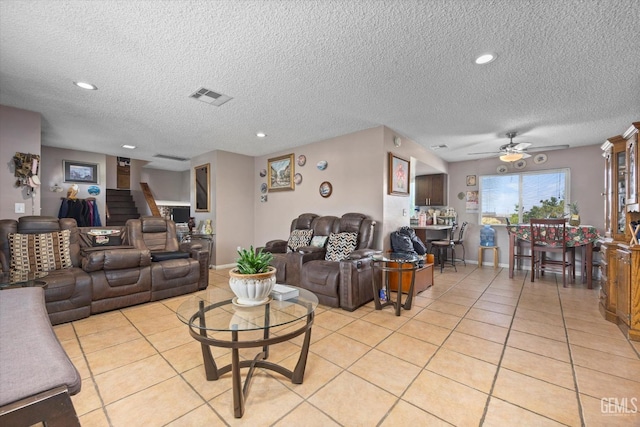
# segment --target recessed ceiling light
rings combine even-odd
[[[122,148],[129,149],[134,149],[137,147],[133,145],[129,145],[125,144],[126,145],[122,145]]]
[[[265,138],[267,135],[263,132],[257,132],[256,135],[259,138]]]
[[[83,82],[74,82],[76,81],[72,82],[77,86],[84,89],[89,90],[97,90],[98,88],[96,86],[89,83]]]
[[[496,56],[495,54],[483,54],[475,59],[475,63],[479,65],[482,65],[487,64],[495,60]]]

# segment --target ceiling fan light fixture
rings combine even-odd
[[[523,158],[523,154],[521,153],[507,153],[499,157],[501,161],[506,162],[512,162],[517,161]]]

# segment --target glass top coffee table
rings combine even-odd
[[[191,336],[201,343],[207,381],[218,380],[221,375],[231,371],[233,392],[234,416],[239,419],[244,413],[244,405],[253,373],[256,367],[275,371],[290,379],[294,384],[302,384],[311,337],[311,329],[318,300],[314,294],[304,289],[296,288],[299,292],[298,297],[282,301],[273,299],[262,305],[249,307],[234,304],[231,299],[222,300],[211,290],[204,291],[189,298],[179,306],[176,313],[179,319],[188,325]],[[267,360],[269,353],[269,346],[286,341],[303,334],[304,339],[299,358],[293,371]],[[211,352],[210,346],[232,349],[232,363],[218,369]],[[239,348],[263,348],[252,360],[239,360]],[[288,329],[281,334],[272,336],[270,332],[275,328],[291,325],[292,330]],[[250,368],[242,387],[240,368]],[[258,339],[252,331],[262,331],[262,337]]]
[[[8,289],[22,287],[33,287],[38,286],[46,288],[46,282],[39,280],[47,276],[48,272],[33,272],[13,271],[8,272],[0,272],[0,289]]]

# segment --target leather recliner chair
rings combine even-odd
[[[270,252],[274,255],[271,263],[276,269],[276,283],[296,285],[299,281],[299,271],[295,269],[296,262],[292,258],[291,252],[287,253],[288,245],[288,240],[279,240],[274,240],[268,241],[263,248],[256,248],[257,252],[261,249],[265,252]],[[312,229],[314,221],[319,216],[311,213],[305,213],[291,221],[290,231],[299,230],[305,230]],[[314,236],[316,234],[314,229]]]
[[[77,222],[73,219],[59,219],[55,217],[37,216],[24,216],[18,220],[8,219],[0,220],[0,262],[3,272],[9,272],[11,267],[11,252],[9,240],[9,233],[32,234],[50,233],[65,230],[70,230],[70,256],[73,267],[51,271],[41,280],[47,283],[44,291],[46,307],[52,324],[58,324],[84,318],[90,316],[92,296],[91,277],[81,267],[81,258]]]
[[[372,249],[376,222],[359,213],[347,213],[340,218],[330,217],[320,217],[315,220],[322,223],[325,219],[331,221],[333,233],[350,232],[358,232],[356,249],[345,259],[341,261],[325,261],[326,248],[300,248],[297,267],[300,275],[298,285],[316,294],[320,303],[333,307],[340,307],[348,311],[352,311],[373,299],[372,277],[372,256],[378,250]]]
[[[129,220],[125,224],[126,232],[125,241],[138,249],[148,249],[151,253],[151,301],[157,300],[205,289],[208,285],[208,252],[199,245],[190,247],[185,245],[179,245],[174,221],[158,217],[148,216]]]

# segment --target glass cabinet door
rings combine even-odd
[[[616,208],[617,224],[614,224],[615,228],[615,234],[624,235],[626,227],[626,220],[625,216],[626,208],[626,197],[627,193],[626,182],[626,151],[619,151],[615,153],[615,162],[617,186],[617,199]],[[624,239],[624,236],[620,238],[620,240]]]
[[[638,200],[638,166],[637,162],[638,150],[637,144],[638,140],[638,135],[636,132],[627,142],[626,146],[627,168],[626,168],[628,175],[627,199],[626,201],[627,205],[637,205],[639,201]],[[631,210],[638,210],[638,206],[633,207],[629,206]]]

